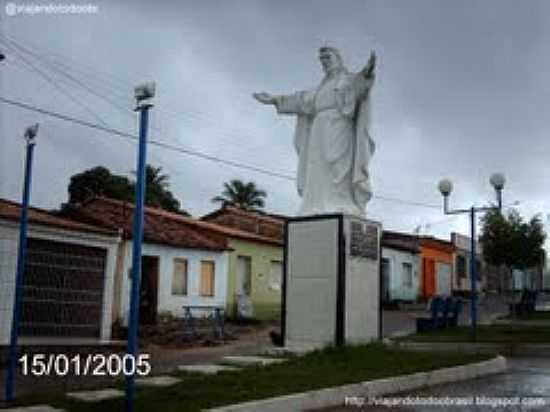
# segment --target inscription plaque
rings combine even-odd
[[[379,247],[378,242],[378,228],[375,226],[365,225],[360,222],[351,222],[350,227],[350,253],[351,257],[357,257],[374,259],[378,259],[378,251]]]

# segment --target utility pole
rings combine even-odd
[[[28,211],[30,201],[33,155],[39,124],[28,127],[25,131],[24,136],[26,143],[26,148],[25,171],[20,220],[17,264],[14,295],[13,313],[10,336],[10,342],[8,358],[8,366],[5,385],[5,399],[8,404],[14,400],[15,390],[15,381],[17,373],[17,362],[18,354],[17,345],[18,335],[22,309],[22,293],[24,282],[24,276],[27,246],[27,233]]]
[[[135,193],[135,202],[132,239],[133,248],[131,277],[130,308],[128,330],[127,359],[134,364],[129,366],[125,369],[132,372],[126,377],[126,411],[134,412],[135,386],[135,376],[138,354],[138,336],[141,278],[144,207],[146,184],[145,176],[148,121],[149,111],[154,105],[149,101],[155,96],[155,83],[146,83],[135,88],[136,112],[139,112],[139,141],[137,163],[137,179]]]

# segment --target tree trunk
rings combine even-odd
[[[516,319],[517,317],[516,304],[516,297],[514,281],[513,272],[513,267],[507,267],[509,277],[510,281],[510,288],[512,299],[511,298],[512,303],[512,307],[511,314],[512,319]]]

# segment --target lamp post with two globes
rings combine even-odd
[[[495,173],[490,177],[490,182],[495,190],[497,202],[496,206],[477,207],[473,206],[468,209],[449,209],[449,197],[453,188],[452,182],[448,179],[444,179],[439,182],[438,188],[443,197],[445,214],[463,214],[468,213],[470,216],[470,228],[471,234],[470,239],[471,243],[470,250],[470,266],[471,288],[471,325],[472,341],[476,342],[477,332],[477,292],[476,288],[477,276],[476,253],[476,213],[497,209],[502,210],[502,193],[505,183],[505,178],[503,174],[499,173]]]

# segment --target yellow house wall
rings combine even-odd
[[[231,239],[228,246],[234,250],[230,253],[229,260],[227,298],[227,313],[229,317],[234,317],[236,313],[236,292],[237,270],[237,259],[239,255],[251,258],[251,298],[254,310],[254,318],[264,320],[278,319],[280,315],[281,296],[282,290],[276,291],[272,290],[269,286],[269,278],[271,261],[278,261],[283,262],[283,247],[235,239]]]

